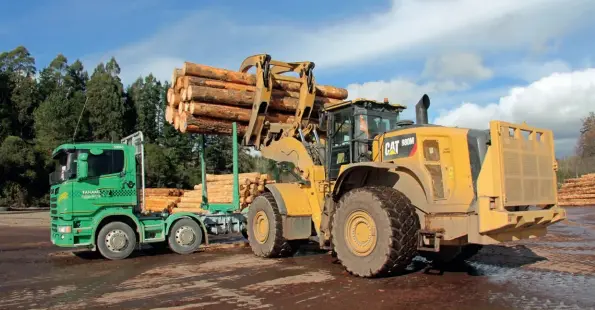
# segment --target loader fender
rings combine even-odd
[[[389,162],[365,162],[346,165],[343,169],[334,186],[332,196],[334,201],[338,201],[343,194],[352,189],[367,186],[376,185],[392,187],[397,189],[404,193],[419,208],[423,208],[424,205],[431,203],[428,199],[430,192],[428,185],[427,177],[418,166],[407,164],[397,164]]]
[[[312,209],[309,202],[306,190],[301,188],[300,185],[293,183],[278,183],[276,184],[269,184],[265,186],[266,190],[272,194],[278,207],[279,213],[282,217],[283,237],[288,240],[296,240],[309,238],[312,232]]]

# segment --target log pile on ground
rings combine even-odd
[[[172,87],[168,88],[167,98],[168,104],[165,115],[166,120],[180,132],[231,135],[232,122],[238,122],[238,134],[242,135],[245,131],[249,122],[255,93],[256,78],[254,74],[238,72],[189,62],[185,62],[182,68],[176,68],[172,76]],[[274,81],[272,96],[269,106],[268,113],[270,122],[292,123],[299,101],[300,83],[285,81]],[[349,94],[346,89],[323,85],[316,85],[316,92],[315,105],[312,116],[314,116],[323,104],[345,100]]]
[[[247,207],[257,196],[264,192],[266,183],[267,184],[275,183],[275,181],[270,179],[269,175],[263,174],[253,178],[247,178],[244,182],[240,183],[240,208],[243,209]]]
[[[152,212],[161,212],[166,211],[170,214],[180,200],[182,195],[184,194],[184,191],[179,189],[165,188],[146,188],[145,191],[145,200],[144,207],[145,211]]]
[[[594,173],[584,175],[579,178],[567,179],[558,192],[559,206],[595,206],[595,173]]]

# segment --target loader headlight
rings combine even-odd
[[[71,233],[72,229],[71,230],[71,226],[58,226],[58,228],[57,228],[59,233]]]

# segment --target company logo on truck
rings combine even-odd
[[[384,142],[383,151],[384,159],[387,160],[398,158],[409,157],[414,153],[416,146],[416,134],[407,134],[403,135],[390,137],[385,138]]]

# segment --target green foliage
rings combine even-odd
[[[0,205],[4,205],[20,207],[25,207],[32,203],[37,203],[39,198],[42,198],[47,195],[47,179],[48,175],[43,154],[35,150],[34,146],[28,143],[19,137],[13,136],[8,136],[0,146],[0,173],[3,177],[0,180]],[[44,201],[41,203],[48,203]]]
[[[165,119],[166,96],[169,82],[161,82],[151,74],[139,78],[125,90],[119,76],[120,67],[114,58],[98,65],[90,76],[78,59],[69,65],[67,57],[60,54],[40,71],[37,79],[35,61],[26,48],[22,46],[0,54],[0,147],[0,206],[27,207],[43,206],[48,205],[49,188],[48,177],[53,168],[51,151],[60,144],[71,142],[75,133],[75,141],[118,141],[122,137],[140,129],[145,136],[146,182],[147,187],[167,187],[190,188],[201,182],[199,135],[178,133]],[[232,173],[232,137],[207,136],[205,152],[207,173]],[[250,155],[247,148],[240,148],[239,165],[240,172],[258,171],[273,174],[276,168],[274,162]]]
[[[120,69],[115,59],[111,58],[106,64],[101,63],[97,66],[87,84],[87,109],[89,113],[89,121],[92,132],[92,138],[96,141],[118,141],[125,133],[129,133],[124,130],[125,124],[125,116],[127,108],[122,82],[119,77]]]
[[[51,63],[49,67],[44,69],[40,75],[40,91],[44,100],[34,113],[36,138],[40,148],[48,152],[63,143],[71,142],[76,128],[75,142],[88,140],[89,130],[88,114],[84,113],[81,115],[86,100],[85,89],[88,76],[79,60],[68,67],[67,59],[62,55],[58,55]],[[75,127],[81,118],[78,129]]]

